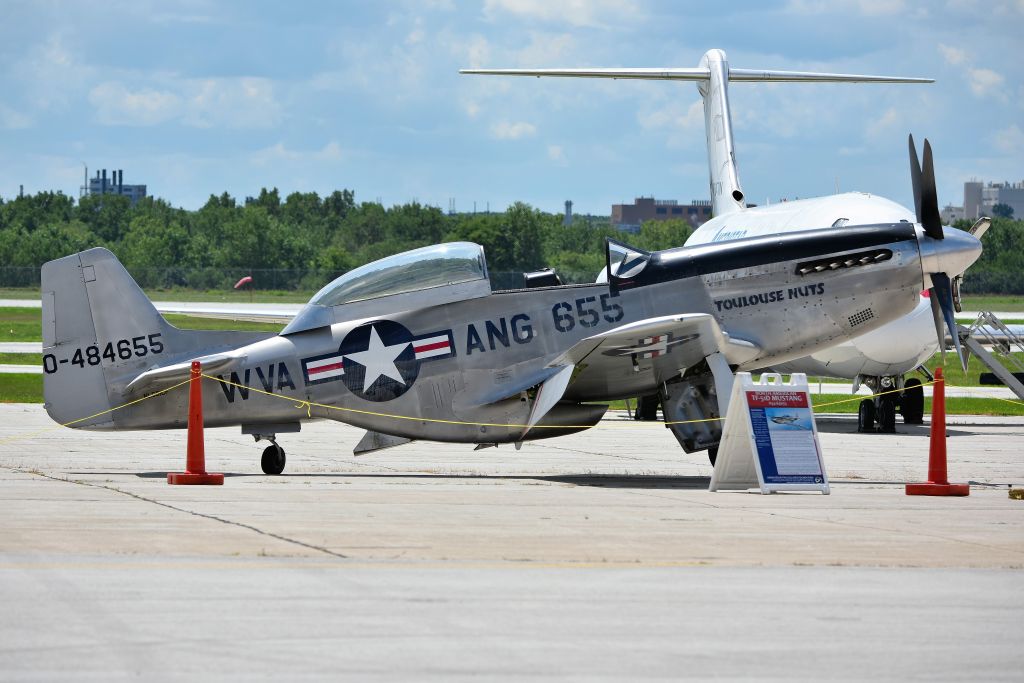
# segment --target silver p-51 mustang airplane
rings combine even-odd
[[[244,433],[271,440],[261,459],[265,473],[281,473],[286,459],[275,437],[298,430],[306,419],[335,419],[367,429],[355,452],[366,452],[416,439],[489,445],[555,436],[590,428],[608,407],[597,402],[658,392],[671,430],[686,451],[714,449],[722,432],[719,423],[695,421],[725,413],[735,371],[767,367],[812,353],[899,318],[915,309],[921,288],[931,288],[951,323],[950,275],[961,273],[981,254],[980,242],[968,233],[941,227],[924,211],[924,220],[880,222],[749,237],[649,253],[610,240],[606,248],[606,282],[563,286],[530,277],[522,290],[492,291],[482,247],[469,243],[444,244],[403,253],[354,269],[323,288],[279,334],[184,331],[167,324],[109,250],[92,249],[44,264],[42,269],[45,407],[54,420],[87,429],[159,429],[185,426],[187,392],[156,393],[187,378],[191,360],[201,360],[205,372],[223,381],[204,383],[204,416],[208,426],[240,425]],[[601,76],[695,79],[704,97],[713,202],[716,216],[745,210],[736,172],[725,90],[729,80],[907,81],[903,79],[730,69],[721,51],[710,51],[695,70],[602,70]],[[935,196],[930,151],[926,143],[924,169],[914,183],[925,203]],[[151,395],[151,399],[109,410]]]

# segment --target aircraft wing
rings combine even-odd
[[[651,318],[627,324],[581,340],[551,362],[547,367],[558,370],[542,383],[523,436],[565,395],[580,401],[598,395],[620,395],[624,397],[649,392],[658,384],[671,379],[715,352],[721,352],[729,364],[738,364],[755,357],[761,350],[753,343],[732,338],[721,329],[714,317],[708,314],[680,314]]]
[[[712,315],[703,314],[681,314],[651,318],[627,324],[581,340],[552,362],[550,366],[585,365],[588,373],[620,372],[623,368],[635,373],[634,362],[647,361],[656,368],[656,375],[661,368],[670,369],[671,376],[658,378],[659,383],[715,352],[722,352],[731,364],[739,364],[756,356],[760,350],[754,343],[732,338],[722,330]],[[578,374],[573,383],[582,378]]]

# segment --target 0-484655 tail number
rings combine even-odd
[[[161,354],[165,347],[161,339],[161,332],[108,342],[104,345],[96,344],[74,349],[70,356],[58,359],[54,354],[44,354],[43,359],[43,369],[46,374],[56,373],[60,365],[69,364],[83,368],[87,365],[96,366],[101,364],[105,360],[112,364],[118,360],[128,360],[134,357],[143,357],[150,354]]]

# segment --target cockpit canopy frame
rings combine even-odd
[[[389,256],[348,271],[321,289],[281,333],[288,334],[360,318],[383,315],[486,296],[492,293],[483,247],[472,242],[450,242],[416,249]]]

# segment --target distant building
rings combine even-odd
[[[96,171],[96,176],[90,179],[88,185],[88,194],[92,195],[101,194],[111,194],[127,196],[133,205],[143,198],[147,196],[147,185],[127,185],[123,183],[123,170],[116,170],[111,172],[111,176],[108,181],[107,170]]]
[[[565,212],[563,218],[563,226],[568,226],[572,224],[573,218],[572,207],[574,203],[570,200],[565,200]]]
[[[1013,217],[1019,219],[1024,218],[1024,181],[1014,183],[1006,182],[985,184],[974,179],[964,183],[964,202],[962,207],[948,206],[940,213],[944,222],[949,223],[962,218],[974,220],[982,216],[993,216],[993,206],[1003,204],[1010,206],[1013,210]]]
[[[946,205],[939,214],[943,223],[944,224],[949,225],[965,217],[965,208],[961,206]]]
[[[681,205],[675,200],[657,200],[652,197],[638,197],[633,204],[617,204],[612,206],[611,223],[620,229],[632,232],[638,231],[641,224],[646,221],[656,220],[682,219],[687,221],[694,227],[698,227],[711,218],[712,214],[712,206],[710,201],[704,200],[695,200],[687,205]]]

